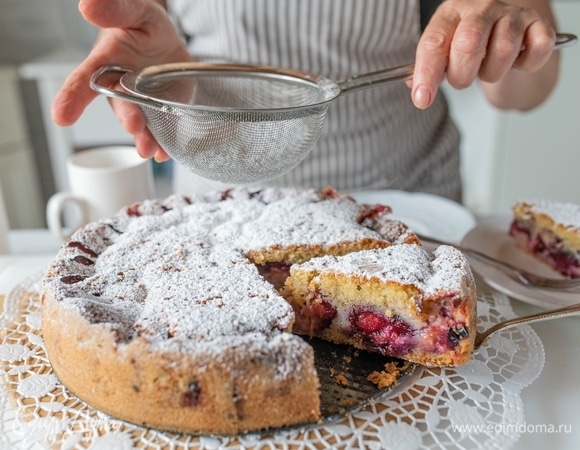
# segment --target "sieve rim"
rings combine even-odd
[[[339,83],[325,77],[300,70],[263,65],[228,63],[213,63],[193,61],[155,65],[133,70],[128,68],[119,80],[122,87],[130,94],[144,100],[157,103],[161,108],[165,107],[174,110],[198,112],[212,112],[258,114],[272,114],[298,111],[315,108],[325,108],[331,102],[341,95],[342,91]],[[258,108],[243,108],[184,103],[161,98],[141,90],[139,86],[143,81],[150,81],[158,77],[166,77],[171,76],[182,78],[195,75],[212,75],[225,73],[235,75],[235,76],[274,79],[290,83],[307,85],[317,90],[320,94],[319,100],[303,104],[280,107]]]

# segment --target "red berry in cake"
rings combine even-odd
[[[78,255],[73,258],[73,261],[85,266],[89,266],[94,264],[94,261],[93,261],[86,257],[81,255]]]
[[[360,331],[361,333],[369,335],[376,332],[380,330],[386,326],[387,322],[384,316],[378,314],[371,311],[362,311],[352,315],[351,321],[354,321],[353,327]]]
[[[74,284],[79,282],[87,278],[86,276],[78,275],[68,275],[60,278],[60,281],[64,284]]]
[[[391,207],[385,205],[377,204],[375,205],[374,205],[371,211],[370,216],[375,217],[382,216],[380,215],[386,214],[390,214],[392,211]]]
[[[197,381],[192,381],[188,384],[187,389],[181,396],[181,406],[191,407],[199,405],[201,393],[201,388]]]
[[[270,283],[277,289],[279,290],[283,287],[286,280],[290,274],[290,266],[285,263],[270,263],[263,265],[258,265],[256,266],[260,274]]]
[[[313,320],[312,323],[313,332],[318,333],[327,328],[328,328],[337,314],[336,308],[326,301],[319,299],[317,299],[309,305]]]
[[[359,335],[368,346],[383,353],[395,356],[407,354],[409,350],[415,347],[415,342],[412,327],[398,316],[388,317],[372,311],[359,309],[352,312],[350,316],[350,321],[351,327],[355,335]]]
[[[67,243],[67,247],[72,248],[76,248],[82,252],[88,254],[88,255],[97,258],[98,254],[78,241],[70,241]]]
[[[402,356],[415,346],[412,334],[412,330],[409,324],[396,316],[387,320],[387,324],[380,330],[372,335],[371,339],[374,344],[385,347]]]
[[[133,216],[137,217],[141,215],[139,211],[139,204],[128,206],[126,212],[128,216]]]
[[[468,338],[469,334],[467,327],[463,326],[457,326],[459,327],[454,327],[449,330],[447,338],[448,342],[452,347],[456,347],[462,339]]]
[[[224,201],[232,198],[232,189],[227,189],[222,192],[221,195],[220,201]]]
[[[326,199],[330,199],[339,198],[341,195],[336,190],[331,187],[326,186],[320,193],[320,197],[322,200]]]
[[[371,220],[375,220],[385,214],[389,214],[393,211],[389,206],[377,204],[375,205],[365,205],[366,207],[364,211],[360,215],[357,220],[357,222],[362,224],[367,219]]]

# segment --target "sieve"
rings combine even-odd
[[[321,76],[297,70],[261,65],[197,62],[184,62],[158,65],[137,69],[114,65],[102,67],[91,76],[90,87],[102,95],[131,102],[139,105],[150,131],[161,147],[178,163],[204,178],[228,183],[245,184],[265,181],[287,173],[305,158],[320,136],[330,103],[342,95],[411,78],[414,70],[413,64],[352,76],[337,82]],[[559,34],[555,49],[575,43],[576,37],[569,34]],[[110,87],[119,82],[124,91]]]

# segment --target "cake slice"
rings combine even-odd
[[[525,201],[521,200],[512,207],[514,216],[509,231],[510,235],[514,238],[516,245],[562,274],[572,278],[580,278],[580,205],[549,200],[541,200]]]
[[[421,245],[403,244],[380,249],[367,250],[342,256],[325,256],[292,267],[282,292],[292,305],[296,316],[293,333],[321,337],[337,343],[351,344],[358,348],[431,366],[457,366],[467,362],[472,354],[476,332],[476,291],[474,279],[467,260],[460,251],[450,246],[439,246],[431,256]]]

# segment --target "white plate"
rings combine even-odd
[[[430,194],[409,192],[393,190],[377,190],[349,193],[353,198],[362,203],[378,203],[390,206],[393,211],[392,217],[406,224],[417,233],[453,243],[459,243],[466,232],[475,226],[476,222],[472,213],[463,206],[449,199]]]
[[[496,216],[480,221],[477,226],[467,233],[462,242],[462,246],[480,251],[490,256],[509,263],[528,271],[555,278],[563,278],[563,276],[532,256],[526,253],[516,245],[509,233],[511,217],[503,216]],[[479,261],[474,258],[470,258],[472,268],[492,287],[512,297],[543,308],[553,308],[566,306],[580,302],[580,293],[571,291],[560,291],[528,287],[516,281],[497,268],[490,264]]]

